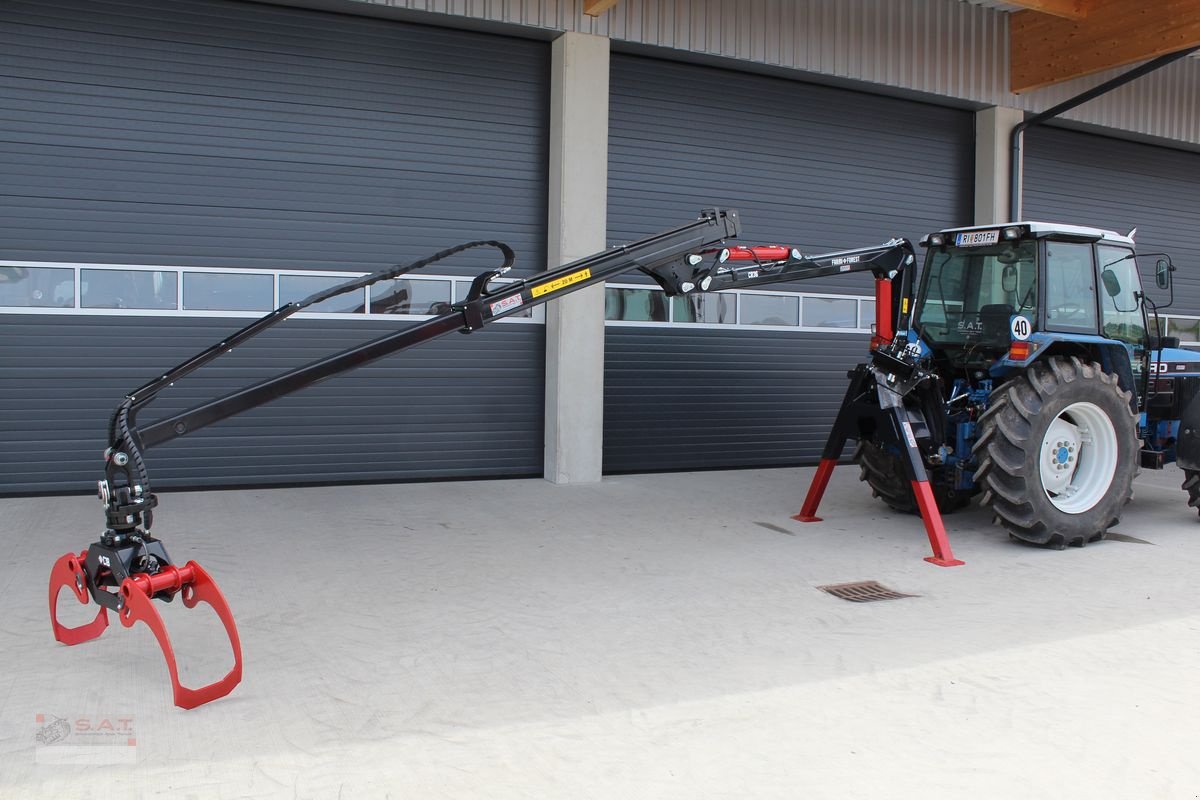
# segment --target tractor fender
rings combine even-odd
[[[1098,363],[1106,374],[1116,375],[1121,390],[1131,393],[1131,410],[1137,412],[1136,403],[1137,392],[1129,347],[1119,341],[1095,335],[1046,332],[1035,332],[1029,337],[1032,347],[1029,357],[1024,360],[1015,360],[1007,355],[1001,359],[990,370],[994,378],[1007,378],[1015,373],[1024,371],[1034,363],[1056,355],[1085,357]]]

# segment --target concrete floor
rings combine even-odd
[[[792,522],[812,470],[792,469],[613,477],[596,486],[560,487],[538,480],[164,494],[156,528],[179,562],[195,557],[219,580],[240,622],[246,678],[231,696],[188,713],[171,706],[166,670],[150,632],[113,623],[101,639],[69,649],[52,641],[45,609],[46,575],[56,556],[94,540],[102,510],[92,498],[0,499],[8,565],[0,574],[0,798],[40,797],[589,798],[1192,798],[1200,794],[1200,697],[1199,522],[1179,489],[1179,472],[1144,473],[1118,532],[1147,542],[1112,540],[1061,552],[1017,546],[976,507],[947,519],[960,568],[932,567],[919,519],[890,512],[859,483],[853,467],[836,471],[818,525]],[[228,656],[215,615],[164,606],[187,678],[203,682],[223,674]],[[817,591],[818,585],[873,578],[918,598],[854,605]],[[73,732],[59,745],[36,746],[35,734],[57,720]],[[64,765],[60,753],[93,754],[120,764]],[[83,608],[63,597],[64,616],[78,622]]]

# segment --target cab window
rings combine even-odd
[[[1015,314],[1032,314],[1037,298],[1036,242],[1028,240],[1014,244],[1007,242],[991,246],[965,248],[949,247],[930,250],[923,273],[921,294],[915,323],[928,340],[941,345],[984,344],[1008,347],[1010,317]]]
[[[1146,339],[1145,320],[1139,296],[1140,284],[1136,262],[1131,251],[1125,248],[1108,245],[1099,245],[1097,250],[1102,286],[1101,301],[1102,335],[1135,345],[1143,345]]]
[[[1097,321],[1095,274],[1092,255],[1092,246],[1088,244],[1049,241],[1046,245],[1047,249],[1046,284],[1046,328],[1051,331],[1085,333],[1097,333]]]

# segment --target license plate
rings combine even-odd
[[[979,246],[997,244],[999,237],[999,230],[992,230],[990,231],[982,231],[961,233],[957,234],[955,242],[957,246],[964,247]]]

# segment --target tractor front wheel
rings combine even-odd
[[[1119,520],[1120,512],[1132,496],[1132,483],[1137,470],[1139,448],[1136,419],[1132,412],[1129,393],[1120,389],[1115,376],[1104,373],[1100,365],[1073,357],[1049,357],[994,391],[988,409],[979,421],[979,435],[974,450],[979,465],[974,476],[984,489],[982,499],[1012,536],[1027,543],[1060,548],[1098,540]]]

